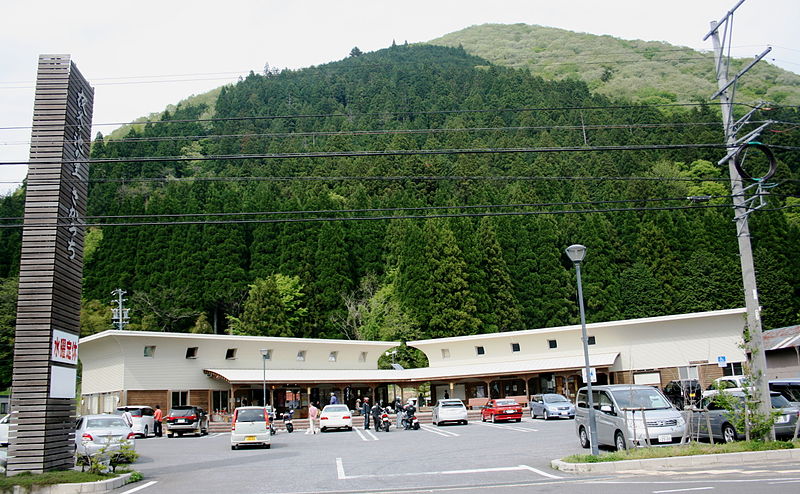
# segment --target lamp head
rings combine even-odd
[[[266,359],[268,357],[269,353],[269,349],[260,349],[260,352],[262,356],[262,358]]]
[[[574,244],[565,249],[568,256],[573,263],[580,263],[584,259],[586,251],[586,247],[582,245],[578,244]]]

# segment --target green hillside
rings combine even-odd
[[[584,82],[571,78],[555,81],[492,63],[455,47],[402,45],[311,68],[250,76],[221,90],[215,102],[178,105],[155,122],[131,129],[124,140],[98,139],[93,143],[88,221],[106,224],[91,229],[86,242],[83,332],[90,333],[108,327],[108,293],[119,287],[129,291],[133,329],[380,339],[416,339],[557,326],[578,322],[573,269],[562,251],[574,242],[589,248],[583,269],[588,321],[604,321],[742,306],[738,253],[724,170],[715,164],[722,154],[719,115],[715,105],[680,107],[669,112],[592,92]],[[764,322],[769,328],[796,323],[800,310],[800,258],[792,254],[800,239],[800,224],[784,206],[798,194],[798,152],[777,149],[781,163],[769,209],[756,212],[751,223]],[[784,123],[763,138],[769,144],[798,146],[797,132]],[[0,228],[0,253],[19,251],[19,230]],[[0,264],[5,293],[12,294],[19,263],[12,259]],[[20,194],[0,201],[4,219],[22,215]],[[0,337],[13,327],[13,310],[7,296],[0,328]],[[798,122],[797,109],[781,108],[767,113],[777,120]],[[695,195],[723,196],[698,206],[686,198]],[[193,121],[207,115],[213,103],[214,121]],[[608,152],[604,146],[633,147]]]
[[[575,79],[586,82],[591,90],[610,97],[620,97],[648,103],[706,101],[717,89],[710,41],[708,53],[660,42],[622,39],[525,24],[505,25],[486,24],[467,28],[430,41],[431,45],[462,46],[469,53],[479,56],[499,65],[526,69],[535,75],[554,80]],[[762,61],[747,76],[739,86],[736,101],[750,103],[761,100],[777,104],[800,105],[800,76]],[[738,60],[731,62],[731,75],[735,73],[751,60]]]

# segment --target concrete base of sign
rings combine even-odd
[[[13,494],[70,494],[99,493],[113,490],[121,487],[130,482],[131,473],[127,473],[114,478],[97,482],[81,483],[72,483],[34,486],[29,489],[19,486],[15,486],[13,490]]]

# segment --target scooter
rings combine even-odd
[[[383,409],[381,415],[381,421],[382,427],[384,431],[389,432],[391,423],[387,409]]]
[[[294,427],[293,426],[292,418],[294,411],[295,410],[291,409],[289,411],[283,414],[283,418],[284,426],[286,429],[288,433],[294,432],[293,431]]]
[[[420,430],[420,424],[418,419],[415,414],[415,409],[412,408],[404,412],[404,418],[402,419],[402,423],[405,431],[411,429],[416,430]]]
[[[275,412],[270,410],[269,415],[269,425],[270,435],[275,435],[277,432],[274,426],[275,416]]]

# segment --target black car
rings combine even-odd
[[[684,409],[684,407],[698,404],[702,397],[702,388],[697,379],[682,379],[670,381],[664,388],[664,393],[671,402],[679,409]]]
[[[179,437],[185,434],[208,435],[208,431],[209,419],[205,411],[199,407],[189,405],[173,406],[165,419],[167,435],[171,439],[176,433]]]

